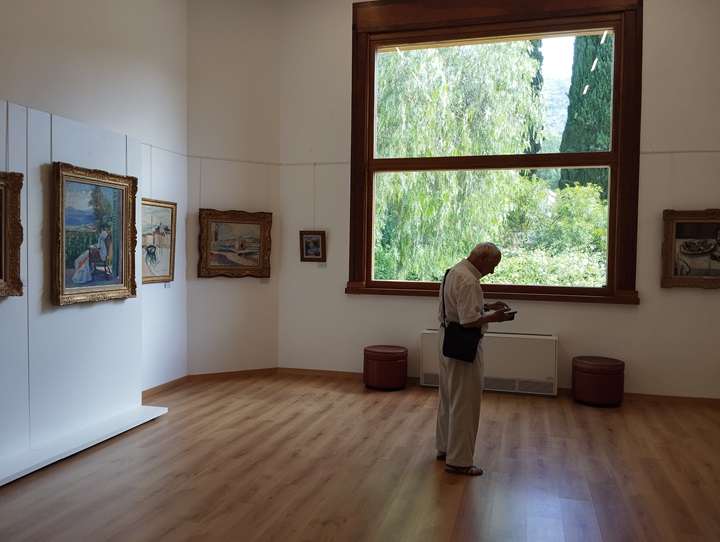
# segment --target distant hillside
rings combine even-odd
[[[543,94],[547,108],[544,120],[544,125],[545,141],[543,145],[543,152],[557,152],[566,123],[568,106],[569,101],[568,96],[568,92],[570,85],[570,77],[562,79],[544,79]]]

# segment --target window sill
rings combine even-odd
[[[486,299],[507,299],[556,302],[617,304],[632,305],[639,305],[640,300],[637,291],[620,291],[613,293],[602,291],[595,293],[585,290],[581,293],[564,293],[555,289],[551,291],[525,291],[521,292],[504,290],[502,285],[483,284],[483,289]],[[354,282],[348,282],[344,293],[352,295],[394,295],[416,297],[438,297],[439,283],[419,283],[415,285],[407,285],[377,286]]]

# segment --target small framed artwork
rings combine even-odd
[[[680,211],[663,210],[662,276],[661,287],[666,288],[677,287],[720,288],[720,209]]]
[[[142,265],[142,283],[153,283],[172,282],[174,278],[176,227],[176,220],[177,204],[173,202],[143,198],[141,208],[141,240],[143,260]]]
[[[137,178],[118,175],[99,170],[87,169],[60,162],[54,162],[55,186],[55,252],[53,260],[53,302],[58,305],[68,305],[78,303],[136,297],[135,264],[135,250],[137,239],[135,212]]]
[[[300,253],[301,261],[326,262],[326,252],[325,231],[299,231],[300,249]]]
[[[270,277],[270,262],[272,213],[266,212],[224,211],[200,208],[199,213],[200,227],[198,277],[256,277],[265,278]]]
[[[23,230],[20,219],[21,213],[21,192],[23,181],[23,175],[19,173],[0,172],[0,297],[23,296],[23,286],[20,273],[20,254],[23,237]]]

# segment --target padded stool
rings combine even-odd
[[[624,386],[624,371],[625,363],[619,359],[595,356],[579,356],[572,359],[572,396],[578,402],[596,406],[619,406],[623,400]]]
[[[405,387],[407,380],[407,348],[389,345],[372,345],[364,348],[364,363],[363,380],[366,387],[384,390],[397,390]]]

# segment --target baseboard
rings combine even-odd
[[[186,378],[191,381],[226,379],[232,379],[256,376],[269,376],[276,375],[278,372],[277,368],[264,368],[260,369],[254,369],[241,371],[237,371],[214,373],[209,373],[189,375]]]
[[[636,399],[646,401],[650,401],[672,403],[682,403],[703,405],[712,406],[720,406],[720,398],[712,398],[692,397],[680,396],[660,395],[633,393],[624,392],[623,396],[624,400],[629,400]],[[572,396],[572,388],[558,388],[558,395]]]
[[[681,403],[703,405],[720,407],[720,398],[711,398],[695,397],[679,396],[659,395],[632,393],[624,392],[624,399],[636,399],[646,401],[664,402],[671,403]]]
[[[363,379],[363,373],[335,371],[319,370],[295,368],[280,367],[278,370],[278,374],[291,374],[309,376],[318,376],[342,378]]]

